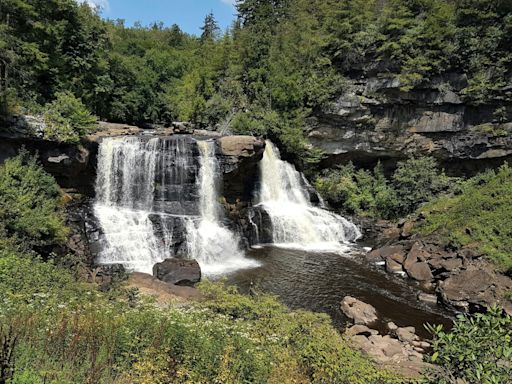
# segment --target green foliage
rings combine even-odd
[[[459,315],[455,323],[453,329],[446,333],[441,326],[428,326],[427,329],[433,334],[434,338],[432,345],[434,350],[431,356],[431,361],[443,368],[443,371],[432,374],[429,382],[438,384],[455,383],[460,379],[470,383],[494,384],[509,383],[512,376],[512,368],[509,364],[512,360],[512,317],[504,314],[500,308],[491,307],[486,314],[481,313],[470,316]]]
[[[435,196],[445,192],[449,192],[456,180],[448,177],[442,172],[438,171],[435,159],[430,157],[412,159],[398,163],[397,169],[392,177],[393,186],[396,192],[397,204],[396,210],[397,216],[401,216],[406,215],[412,212],[420,205],[430,200]]]
[[[436,161],[432,158],[426,157],[399,162],[395,171],[390,180],[386,179],[379,164],[372,172],[362,169],[356,170],[351,163],[333,170],[326,171],[323,176],[317,178],[316,186],[320,193],[333,205],[359,215],[391,219],[405,216],[413,212],[420,205],[443,193],[447,193],[456,189],[457,179],[448,177],[437,169]]]
[[[8,160],[0,166],[0,237],[5,238],[0,243],[15,245],[27,250],[57,243],[63,240],[67,233],[64,223],[61,192],[53,177],[47,174],[26,152],[22,152],[16,157]]]
[[[44,132],[44,136],[46,139],[59,141],[76,143],[84,136],[93,132],[97,126],[97,120],[90,113],[80,100],[75,97],[71,92],[60,92],[56,94],[56,99],[45,107],[46,110],[44,116],[46,126]]]
[[[443,197],[428,204],[420,210],[425,219],[419,229],[422,234],[436,233],[443,236],[455,245],[462,246],[474,243],[484,253],[496,262],[498,266],[504,270],[510,270],[512,266],[512,223],[509,217],[509,213],[512,208],[512,197],[510,193],[512,186],[512,169],[506,164],[497,171],[491,171],[475,177],[462,184],[462,194],[450,197]]]
[[[82,2],[67,0],[6,0],[0,6],[0,112],[4,114],[20,105],[49,104],[63,89],[72,92],[99,118],[118,122],[167,125],[176,120],[189,120],[201,128],[268,134],[290,151],[291,157],[307,159],[306,164],[317,161],[321,154],[309,151],[304,132],[305,117],[319,110],[345,90],[345,77],[377,71],[391,78],[398,78],[403,91],[408,91],[444,73],[465,72],[469,83],[461,94],[470,104],[489,104],[497,100],[510,83],[512,63],[512,8],[509,0],[460,0],[447,2],[440,0],[348,0],[341,3],[337,0],[243,0],[237,2],[238,18],[224,34],[220,33],[213,14],[206,15],[200,37],[192,36],[182,32],[177,25],[166,27],[161,23],[127,28],[122,20],[106,21]],[[60,121],[50,128],[66,140],[77,141],[74,131]]]
[[[106,296],[89,284],[75,282],[68,272],[52,264],[10,253],[0,252],[0,330],[12,329],[17,341],[14,351],[14,377],[10,383],[186,383],[314,383],[379,384],[404,382],[400,377],[377,368],[359,353],[354,351],[332,326],[327,316],[300,311],[291,311],[277,302],[274,297],[263,295],[255,297],[242,296],[233,288],[225,288],[218,284],[203,283],[201,289],[205,297],[201,301],[162,308],[140,300],[129,302],[131,291],[118,290]]]

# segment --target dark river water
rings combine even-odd
[[[356,250],[352,256],[329,253],[308,252],[303,250],[282,248],[274,246],[265,246],[260,248],[250,250],[247,256],[257,260],[261,263],[260,267],[235,272],[227,277],[228,283],[238,286],[242,292],[248,292],[251,282],[257,291],[272,293],[278,296],[282,302],[292,308],[298,308],[327,313],[331,316],[335,325],[341,327],[347,324],[340,308],[340,303],[344,296],[349,295],[373,305],[377,309],[380,318],[376,328],[383,330],[389,320],[400,326],[414,326],[420,336],[428,337],[424,327],[425,323],[441,323],[448,327],[451,323],[450,313],[438,306],[426,304],[417,300],[418,289],[410,282],[397,276],[389,276],[381,267],[370,264]]]

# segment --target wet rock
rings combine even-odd
[[[417,262],[413,264],[412,264],[405,268],[406,271],[409,277],[416,280],[421,281],[429,281],[433,279],[433,276],[431,271],[427,263],[423,262]]]
[[[470,310],[470,305],[484,307],[496,302],[495,291],[493,285],[495,280],[492,274],[488,271],[483,269],[472,268],[450,277],[439,283],[438,289],[444,302],[458,308],[465,310]]]
[[[394,245],[392,246],[385,246],[381,248],[380,249],[380,253],[382,257],[382,258],[386,259],[387,258],[393,258],[394,260],[403,259],[405,258],[403,247],[399,245]]]
[[[375,249],[365,255],[366,259],[371,262],[381,262],[383,259],[381,254],[380,249]]]
[[[162,262],[155,264],[153,268],[153,275],[158,279],[167,283],[178,285],[191,285],[201,281],[201,272],[199,264],[196,260],[170,259],[167,259]]]
[[[410,269],[414,264],[420,261],[423,261],[429,258],[429,254],[423,249],[423,245],[421,242],[417,241],[412,246],[403,264],[406,271]]]
[[[418,294],[418,300],[431,304],[437,304],[437,296],[432,294],[429,294],[422,292]]]
[[[450,258],[452,259],[442,260],[440,262],[440,267],[450,272],[457,270],[461,268],[463,264],[462,259],[456,258]]]
[[[344,314],[349,318],[356,324],[368,325],[374,322],[378,319],[377,312],[375,308],[369,304],[365,303],[350,296],[345,296],[341,303],[341,308]]]

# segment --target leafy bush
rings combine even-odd
[[[389,195],[393,193],[379,166],[372,172],[362,169],[356,170],[351,162],[347,165],[338,167],[337,169],[326,172],[324,176],[316,179],[316,187],[324,197],[332,204],[336,206],[341,207],[349,212],[364,216],[374,216],[385,215],[388,203],[384,200],[390,200]]]
[[[399,162],[396,170],[390,180],[386,179],[379,164],[372,172],[362,169],[356,170],[351,163],[326,172],[322,177],[317,178],[316,187],[325,198],[333,205],[344,209],[352,213],[374,217],[391,218],[401,217],[412,213],[421,204],[444,192],[453,191],[458,183],[457,179],[447,177],[444,173],[437,170],[436,161],[432,158],[426,157]]]
[[[70,92],[61,92],[56,94],[56,99],[47,105],[45,115],[44,113],[46,128],[45,126],[44,137],[51,140],[57,140],[63,142],[78,142],[84,136],[94,131],[97,125],[97,120],[82,103],[79,99],[78,99]]]
[[[64,225],[64,218],[62,210],[62,199],[60,190],[53,177],[48,174],[37,164],[35,159],[29,156],[26,152],[22,151],[17,157],[8,160],[0,166],[0,237],[4,238],[3,242],[21,247],[26,250],[53,244],[61,241],[65,238],[67,231]]]
[[[474,244],[484,253],[497,263],[503,270],[512,269],[512,222],[509,217],[512,209],[512,168],[505,164],[497,171],[491,171],[475,177],[462,184],[462,193],[456,196],[443,197],[428,204],[419,211],[426,218],[419,228],[419,232],[425,235],[436,233],[443,236],[453,244],[459,246]]]
[[[512,317],[504,314],[500,308],[493,307],[485,314],[480,313],[470,317],[462,315],[458,316],[453,328],[450,332],[445,332],[442,326],[428,326],[429,331],[434,335],[432,361],[442,367],[443,371],[431,375],[430,382],[436,384],[459,383],[458,379],[462,379],[469,383],[498,384],[510,383],[512,376]]]
[[[256,108],[254,111],[237,113],[234,117],[231,125],[234,133],[249,135],[262,135],[267,136],[280,145],[286,152],[294,157],[297,161],[307,165],[316,163],[320,161],[322,156],[321,151],[313,148],[307,144],[302,128],[304,125],[305,111],[298,111],[292,114],[281,114],[275,111]]]
[[[396,193],[397,204],[396,211],[396,216],[401,216],[406,215],[414,211],[417,207],[443,192],[449,192],[454,186],[457,180],[446,176],[443,172],[438,170],[436,160],[431,157],[422,157],[424,158],[411,159],[398,163],[398,166],[392,177],[392,183]]]

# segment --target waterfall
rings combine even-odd
[[[188,221],[187,226],[189,254],[199,262],[204,273],[211,275],[225,273],[242,268],[253,267],[258,265],[255,261],[245,258],[239,247],[239,238],[221,223],[221,213],[217,183],[218,167],[217,160],[214,153],[214,143],[209,141],[198,141],[200,153],[200,172],[198,180],[198,189],[200,193],[200,222]]]
[[[272,235],[274,243],[288,246],[319,250],[343,249],[341,244],[353,241],[360,237],[361,233],[356,226],[344,218],[326,210],[312,206],[301,175],[291,164],[281,160],[278,149],[268,140],[261,164],[261,184],[259,198],[259,203],[269,215],[272,223]]]
[[[125,265],[128,269],[151,273],[153,264],[169,256],[168,252],[155,235],[150,217],[154,197],[155,179],[154,175],[157,158],[157,152],[153,141],[145,143],[134,137],[105,139],[99,147],[96,187],[96,201],[94,205],[94,213],[100,224],[104,235],[104,239],[97,260],[98,264],[106,264],[119,263]]]
[[[189,136],[178,136],[152,138],[136,137],[105,138],[99,147],[94,213],[100,225],[102,234],[97,259],[98,264],[123,264],[129,270],[151,273],[154,264],[170,257],[183,256],[197,259],[204,274],[215,274],[255,265],[252,261],[244,258],[239,246],[239,238],[221,223],[222,218],[217,185],[219,173],[213,142],[196,141]]]

